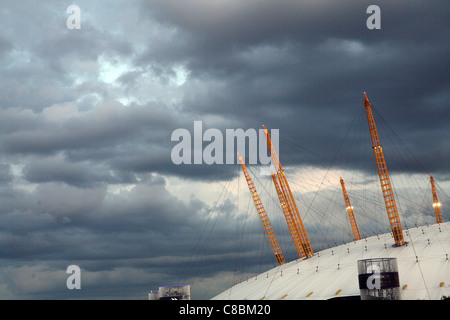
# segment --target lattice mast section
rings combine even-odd
[[[280,163],[274,147],[273,147],[268,130],[263,126],[264,132],[266,136],[267,140],[267,144],[272,158],[273,163],[279,183],[281,191],[284,197],[285,203],[295,227],[303,249],[304,255],[301,255],[300,258],[306,257],[306,258],[310,257],[314,255],[310,242],[293,196],[283,170]],[[294,243],[296,241],[294,238]]]
[[[263,205],[258,194],[244,162],[243,158],[239,155],[239,160],[251,194],[253,200],[259,216],[261,222],[266,235],[268,239],[277,262],[280,265],[285,264],[285,259],[280,247],[277,239]]]
[[[294,243],[294,245],[300,258],[304,257],[305,255],[303,247],[299,236],[293,220],[290,213],[283,194],[281,190],[278,182],[277,177],[273,172],[271,175],[273,180],[276,191],[281,205],[282,210],[286,220],[288,227],[289,230]]]
[[[360,232],[358,226],[353,210],[353,206],[351,205],[345,185],[344,181],[341,176],[340,181],[344,197],[344,198],[346,205],[346,210],[348,214],[355,241],[360,240],[361,238]]]
[[[436,190],[435,183],[433,176],[430,173],[430,180],[432,188],[433,200],[433,207],[435,212],[436,222],[437,223],[443,223],[443,221],[441,211],[441,204],[438,199]]]
[[[375,156],[381,186],[385,204],[392,232],[396,245],[400,246],[405,244],[402,228],[392,187],[384,155],[377,130],[370,103],[365,92],[364,93],[364,103],[367,115],[374,154]]]

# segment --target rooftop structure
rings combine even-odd
[[[398,299],[439,299],[450,294],[450,272],[448,268],[450,244],[450,223],[443,222],[432,176],[433,206],[436,212],[436,224],[412,228],[402,228],[390,176],[369,100],[364,92],[364,102],[375,159],[386,211],[391,228],[391,232],[362,239],[356,221],[342,177],[341,184],[354,236],[355,241],[314,253],[286,177],[272,145],[268,132],[264,126],[267,139],[267,143],[276,171],[272,176],[293,241],[299,255],[299,259],[285,264],[280,264],[275,268],[248,279],[234,286],[212,299],[297,299],[313,299],[322,300],[348,298],[367,298],[388,296]],[[374,261],[390,261],[389,272],[378,277],[395,286],[388,286],[386,293],[373,291],[367,283],[362,283],[360,279],[373,278],[370,273],[358,274],[358,261],[361,269],[372,269]],[[391,272],[395,268],[395,275]]]
[[[449,262],[450,240],[450,222],[446,223],[419,227],[404,230],[406,244],[402,246],[393,246],[393,238],[391,233],[382,234],[330,248],[316,253],[308,259],[300,259],[282,265],[250,278],[226,290],[213,298],[219,300],[259,300],[263,299],[268,300],[325,300],[339,298],[354,298],[359,299],[360,293],[357,261],[363,259],[386,258],[397,258],[398,269],[402,300],[426,299],[435,300],[440,299],[444,296],[450,296],[450,275]]]

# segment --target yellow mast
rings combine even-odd
[[[340,182],[342,187],[344,198],[346,205],[346,210],[347,210],[352,229],[354,237],[354,241],[362,239],[361,238],[360,232],[357,224],[353,210],[353,207],[350,202],[345,186],[344,180],[340,177]]]
[[[281,190],[275,174],[272,173],[271,175],[274,183],[281,206],[284,215],[293,241],[298,254],[300,258],[303,258],[305,255],[303,247],[296,228],[294,222],[292,218],[285,200],[284,195]]]
[[[239,160],[250,191],[252,197],[264,230],[269,241],[274,254],[278,264],[281,265],[285,263],[285,259],[282,252],[270,222],[263,205],[258,194],[251,178],[246,167],[242,157],[239,155]]]
[[[273,147],[268,130],[263,126],[265,135],[267,139],[267,143],[277,175],[281,191],[284,197],[284,203],[286,206],[290,216],[293,222],[305,256],[308,258],[314,255],[310,242],[301,218],[290,188],[280,163],[274,147]],[[302,251],[298,248],[296,248],[298,252]],[[294,244],[296,243],[296,239],[294,237]],[[283,201],[281,204],[283,205]],[[300,256],[301,258],[304,256]]]
[[[402,228],[393,191],[385,159],[375,122],[372,112],[370,103],[365,92],[364,93],[364,104],[366,109],[373,149],[378,170],[379,177],[386,208],[392,232],[396,245],[400,246],[405,244]]]
[[[441,211],[441,204],[438,199],[436,191],[434,179],[432,175],[430,173],[430,180],[432,188],[433,200],[433,207],[435,212],[436,222],[437,223],[443,223],[443,221]]]

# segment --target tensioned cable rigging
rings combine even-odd
[[[232,168],[229,173],[228,178],[224,184],[219,194],[217,201],[215,201],[213,206],[208,212],[208,217],[200,234],[188,258],[188,261],[181,275],[180,283],[186,282],[189,277],[188,274],[194,267],[195,264],[198,263],[197,258],[204,252],[207,241],[211,235],[214,229],[218,219],[219,215],[215,214],[218,208],[223,207],[225,202],[227,198],[227,195],[231,182],[236,175],[235,172],[235,168]],[[194,272],[193,279],[191,283],[193,286],[198,276],[198,272]],[[213,222],[213,216],[215,217]],[[211,227],[209,223],[212,223]],[[208,226],[211,229],[208,230]]]
[[[302,150],[307,152],[322,160],[319,164],[323,166],[327,164],[325,172],[325,176],[320,182],[314,193],[312,201],[306,202],[303,198],[300,202],[307,206],[306,212],[311,221],[319,221],[323,218],[327,218],[330,219],[330,215],[329,210],[334,209],[333,205],[331,203],[334,199],[337,188],[331,190],[332,194],[329,198],[329,202],[325,205],[325,210],[319,210],[317,204],[320,198],[325,200],[326,196],[321,194],[325,185],[325,181],[332,175],[331,168],[337,165],[337,158],[341,151],[345,140],[346,140],[355,120],[354,119],[348,129],[342,142],[341,142],[337,151],[334,155],[331,161],[329,161],[322,157],[292,142],[284,137],[281,137],[282,140],[291,144]],[[408,198],[408,194],[399,193],[395,187],[394,189],[395,197],[402,200],[403,205],[407,211],[411,208],[424,207],[427,201],[425,201],[426,196],[418,183],[418,185],[421,197],[413,196],[412,200]],[[362,188],[362,197],[358,194],[352,195],[352,199],[364,199],[368,196],[373,196],[373,201],[367,200],[363,203],[371,203],[379,206],[383,204],[379,199],[379,195],[375,192]],[[401,139],[397,139],[398,137],[395,133],[395,131],[391,130],[379,130],[388,132],[382,134],[384,140],[387,135],[386,143],[391,140],[398,143],[402,143]],[[408,223],[406,219],[407,212],[404,212],[404,208],[399,204],[399,212],[405,224],[406,229],[408,229]],[[367,213],[367,210],[360,210],[358,216],[364,217],[367,221],[374,217]],[[367,170],[362,170],[363,175],[356,173],[353,175],[360,179],[362,177],[362,181],[370,181],[370,179],[365,177]],[[313,234],[315,235],[319,232],[324,233],[317,222],[315,225],[315,230]],[[402,181],[401,185],[407,185],[406,178],[401,176],[394,178]],[[389,150],[389,158],[394,158],[390,155],[394,155],[397,149],[392,147],[393,150]],[[405,144],[407,150],[412,156],[412,160],[418,160],[416,158]],[[283,156],[283,162],[288,164],[284,167],[289,167],[289,162],[285,161],[288,156]],[[242,245],[243,233],[242,233],[245,227],[241,229],[240,239]],[[442,197],[448,200],[448,196],[442,190]],[[405,161],[404,157],[405,153],[401,153],[398,151],[403,161]],[[294,186],[298,184],[290,179],[290,183]],[[349,184],[353,185],[353,179],[349,179]],[[362,183],[358,182],[355,186],[360,187]],[[378,116],[380,115],[374,108],[374,113]],[[317,216],[314,214],[309,215],[310,211],[319,215]],[[239,251],[243,248],[238,245]],[[266,192],[268,194],[273,194],[273,190],[272,192]],[[389,134],[389,131],[394,132],[394,134]],[[299,164],[294,162],[294,167]],[[421,209],[418,213],[424,212]],[[272,196],[270,198],[276,202]],[[238,232],[238,228],[236,226],[236,232]],[[386,121],[380,121],[382,124]],[[378,223],[381,221],[374,220]],[[408,159],[407,163],[411,161]],[[423,168],[422,164],[419,165]],[[404,179],[404,181],[400,180]]]

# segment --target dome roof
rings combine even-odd
[[[450,222],[440,224],[404,229],[404,236],[407,244],[400,247],[393,246],[394,242],[391,234],[387,233],[344,244],[317,252],[310,258],[296,260],[274,268],[233,286],[213,298],[219,300],[236,300],[243,299],[254,300],[267,299],[271,300],[284,299],[300,300],[307,299],[325,300],[335,298],[360,297],[357,263],[358,260],[376,258],[397,258],[399,276],[402,299],[410,300],[419,299],[440,299],[444,296],[450,296],[450,277],[449,262],[450,240]]]

